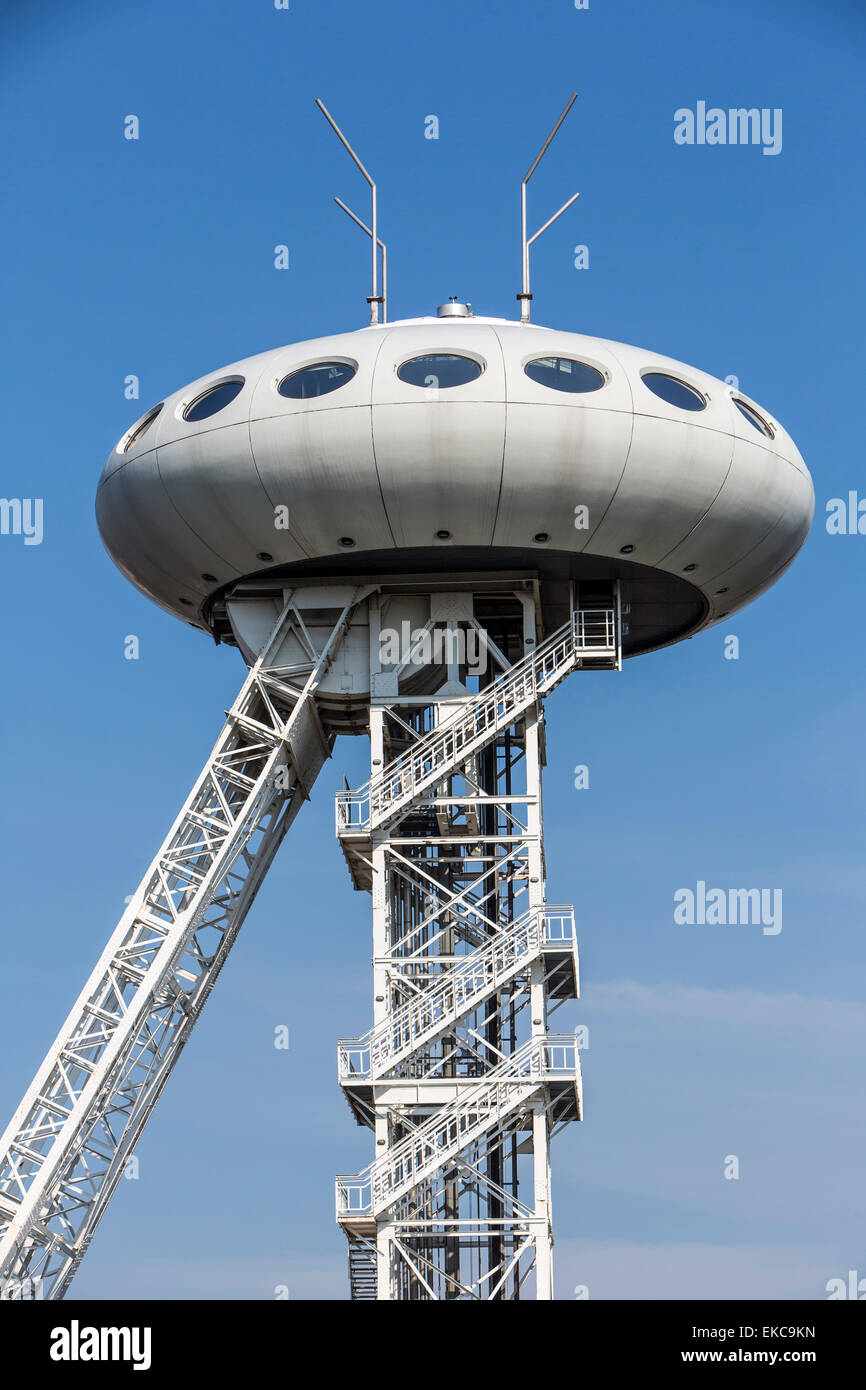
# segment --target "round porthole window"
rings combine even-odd
[[[753,408],[737,397],[732,397],[733,402],[742,415],[747,419],[752,426],[767,438],[774,439],[774,432],[766,421]]]
[[[332,361],[313,364],[291,373],[279,383],[278,390],[281,395],[290,399],[310,399],[323,396],[336,390],[349,382],[356,373],[358,365]]]
[[[649,390],[672,406],[691,411],[699,411],[706,408],[706,399],[702,394],[679,379],[665,373],[649,372],[643,375],[642,380]]]
[[[443,354],[429,354],[408,360],[398,368],[397,375],[401,381],[417,387],[439,389],[449,389],[466,384],[480,376],[482,371],[480,364],[473,359],[457,355]]]
[[[558,357],[536,359],[526,364],[524,368],[526,375],[539,384],[558,391],[570,393],[586,393],[598,390],[605,384],[605,376],[595,368],[578,360]]]
[[[226,407],[238,396],[244,385],[244,378],[232,378],[209,388],[192,401],[183,411],[183,420],[190,422],[197,422],[211,417]]]
[[[162,402],[145,414],[128,434],[122,446],[122,452],[126,452],[131,449],[151,426],[162,410]]]

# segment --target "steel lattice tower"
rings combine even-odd
[[[615,608],[582,610],[540,647],[536,637],[536,595],[520,590],[508,600],[501,593],[441,595],[431,605],[430,633],[457,654],[474,625],[491,660],[476,695],[467,694],[456,655],[440,697],[385,695],[371,702],[371,780],[363,790],[338,797],[338,830],[356,885],[373,893],[374,1026],[365,1037],[340,1044],[340,1077],[355,1116],[374,1130],[377,1156],[364,1174],[337,1180],[337,1214],[349,1238],[352,1295],[357,1299],[518,1299],[533,1271],[536,1297],[553,1297],[549,1140],[555,1129],[581,1116],[580,1067],[575,1035],[549,1032],[550,1013],[578,994],[578,960],[573,909],[546,903],[542,815],[543,697],[577,665],[619,665]],[[379,623],[371,620],[371,645],[379,640]]]
[[[574,910],[546,902],[541,790],[545,698],[571,671],[613,667],[711,628],[758,596],[791,565],[811,526],[815,490],[793,439],[756,401],[698,369],[635,346],[531,323],[530,248],[579,197],[576,193],[530,236],[526,187],[575,100],[572,95],[522,182],[520,321],[480,316],[454,297],[431,315],[391,322],[375,182],[322,102],[318,105],[371,189],[370,226],[337,199],[371,243],[370,327],[282,346],[208,373],[150,408],[111,449],[97,493],[97,521],[107,550],[127,578],[165,610],[242,653],[249,672],[214,749],[0,1141],[0,1298],[63,1297],[283,839],[340,734],[370,735],[371,780],[337,798],[337,831],[355,887],[373,894],[373,1009],[371,1031],[339,1045],[339,1078],[353,1114],[374,1136],[374,1159],[363,1173],[337,1179],[337,1217],[348,1238],[352,1297],[387,1300],[552,1298],[549,1143],[557,1128],[582,1116],[577,1036],[550,1031],[551,1015],[579,992]],[[383,638],[408,632],[396,655]]]

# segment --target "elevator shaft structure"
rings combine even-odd
[[[338,1052],[339,1079],[357,1120],[375,1132],[375,1159],[361,1174],[337,1177],[336,1215],[348,1238],[351,1294],[354,1300],[493,1300],[553,1297],[549,1140],[562,1126],[581,1117],[580,1068],[576,1035],[549,1031],[550,1015],[580,992],[574,910],[546,902],[541,789],[544,742],[543,700],[572,670],[621,666],[618,606],[576,610],[551,638],[538,645],[533,594],[516,590],[512,605],[463,593],[433,604],[428,636],[442,635],[448,648],[447,679],[434,697],[399,692],[370,697],[371,778],[364,788],[337,797],[337,830],[356,888],[372,891],[374,1024],[364,1037],[341,1041]],[[477,691],[467,690],[467,636],[474,627],[484,638]],[[382,627],[370,602],[371,671]]]
[[[358,594],[346,603],[323,642],[315,645],[289,590],[276,606],[278,615],[228,715],[224,729],[167,838],[144,877],[74,1007],[0,1141],[0,1297],[62,1299],[83,1256],[136,1143],[206,1001],[278,847],[333,747],[334,734],[322,728],[315,697],[344,638]],[[294,649],[293,661],[278,659],[288,644]]]

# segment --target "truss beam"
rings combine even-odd
[[[303,633],[303,620],[287,594],[281,614],[230,711],[216,746],[0,1141],[0,1294],[15,1298],[17,1289],[39,1283],[45,1299],[63,1297],[148,1118],[207,999],[277,849],[330,752],[333,740],[324,734],[315,707],[316,692],[341,643],[354,603],[347,604],[323,647],[303,668],[279,665],[278,653],[289,632]]]

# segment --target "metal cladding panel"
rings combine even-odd
[[[107,552],[124,576],[145,595],[177,616],[179,583],[177,579],[146,556],[148,562],[146,575],[142,569],[142,552],[128,543],[127,533],[129,514],[125,489],[118,489],[110,478],[103,481],[98,491],[95,504],[96,520]]]
[[[632,412],[632,393],[628,377],[614,351],[614,345],[605,340],[528,325],[510,325],[498,330],[506,367],[508,401],[571,409]],[[605,378],[605,385],[594,391],[574,393],[560,392],[536,381],[526,373],[526,366],[533,361],[548,357],[559,357],[577,360],[600,371]]]
[[[437,530],[448,530],[459,544],[491,545],[501,484],[505,423],[505,404],[460,402],[445,400],[399,405],[377,405],[372,412],[378,473],[395,544],[400,547],[433,545]]]
[[[779,574],[806,539],[813,515],[814,497],[811,481],[790,465],[784,464],[784,472],[779,479],[786,484],[784,511],[758,541],[747,551],[738,555],[734,562],[708,576],[704,582],[713,588],[722,585],[753,591],[757,588],[764,589],[766,576]]]
[[[143,457],[154,449],[156,440],[156,429],[158,418],[154,422],[128,450],[123,450],[123,441],[139,421],[134,422],[130,429],[126,431],[107,458],[100,481],[102,482],[137,458]],[[139,417],[140,421],[149,411],[145,411]],[[151,409],[158,403],[154,402]],[[163,404],[162,411],[166,410]]]
[[[109,456],[103,471],[102,480],[155,447],[209,436],[216,430],[248,421],[254,385],[272,353],[266,352],[218,369],[197,379],[181,389],[164,397],[160,414],[139,440],[126,452],[118,452],[124,436]],[[232,378],[242,378],[245,384],[236,398],[214,415],[202,421],[184,421],[182,412],[209,388]],[[207,445],[203,443],[200,457],[207,457]]]
[[[295,415],[308,416],[319,412],[370,404],[373,368],[383,342],[380,333],[361,331],[329,336],[274,349],[267,355],[251,396],[250,415],[254,421]],[[307,399],[296,399],[280,395],[278,388],[285,377],[304,368],[329,361],[335,361],[355,365],[357,369],[353,378],[334,391]]]
[[[249,419],[250,404],[255,383],[269,354],[261,354],[256,357],[230,365],[197,380],[166,399],[164,409],[154,426],[156,447],[168,443],[210,433]],[[236,397],[213,414],[202,420],[185,420],[182,413],[202,395],[219,384],[236,378],[243,380],[243,386]]]
[[[767,559],[771,545],[775,554],[777,548],[777,534],[775,530],[755,549],[753,556],[741,562],[730,573],[717,576],[714,582],[724,593],[716,591],[710,601],[709,624],[717,622],[734,612],[746,606],[772,586],[779,579],[795,560],[808,534],[806,526],[793,543],[789,540],[788,550],[773,567]]]
[[[393,541],[381,495],[372,444],[369,405],[294,413],[251,421],[250,429],[252,449],[259,476],[272,503],[288,505],[293,543],[312,556],[339,552],[341,536],[353,538],[356,549],[378,549],[391,546]],[[274,546],[267,546],[278,560],[281,545],[277,540]]]
[[[249,573],[263,567],[257,553],[264,549],[285,561],[301,559],[305,553],[292,539],[289,531],[276,529],[274,507],[255,468],[249,440],[249,426],[244,422],[160,447],[157,452],[161,481],[175,509],[199,536],[206,536],[238,573]],[[228,576],[218,568],[210,571],[222,585]]]
[[[266,644],[273,631],[282,609],[282,600],[275,598],[261,598],[254,601],[243,599],[228,600],[227,605],[235,638],[247,663],[253,665]],[[298,641],[294,633],[289,632],[273,658],[274,665],[298,659]]]
[[[307,791],[311,788],[326,758],[323,736],[318,720],[308,702],[299,702],[291,716],[290,727],[290,740],[292,761]]]
[[[397,326],[382,330],[383,338],[376,360],[371,397],[373,405],[390,404],[418,405],[420,399],[435,397],[442,404],[455,400],[502,403],[505,398],[505,378],[502,349],[499,336],[492,328],[466,320],[456,323],[451,319],[423,325]],[[483,369],[475,379],[460,386],[436,388],[413,385],[400,379],[397,372],[404,363],[429,354],[465,357],[475,360]]]
[[[631,385],[635,413],[654,415],[664,419],[696,419],[711,427],[728,428],[730,419],[730,390],[722,381],[701,370],[653,351],[627,344],[609,342],[605,345],[629,380]],[[705,397],[705,408],[697,411],[689,411],[674,405],[657,395],[641,378],[648,373],[659,373],[673,376]]]
[[[274,563],[286,563],[295,558],[339,552],[341,537],[350,537],[360,549],[384,548],[394,544],[382,503],[373,452],[370,413],[373,368],[382,344],[381,334],[361,332],[324,337],[272,351],[254,389],[251,405],[250,439],[256,467],[273,506],[283,504],[289,507],[290,528],[265,547],[274,555]],[[292,399],[279,394],[279,383],[289,374],[324,361],[339,361],[357,366],[353,379],[321,397]]]
[[[491,544],[501,483],[505,424],[505,378],[499,338],[490,327],[455,325],[446,320],[441,323],[389,330],[378,356],[373,381],[373,436],[378,475],[396,546],[420,546],[433,544],[437,530],[448,530],[459,544]],[[469,357],[484,368],[478,377],[462,385],[448,388],[419,387],[400,380],[396,372],[403,363],[429,353]]]
[[[661,568],[675,572],[692,562],[700,567],[694,572],[695,581],[707,586],[722,569],[729,570],[754,549],[778,522],[782,533],[790,538],[802,519],[789,511],[789,499],[795,478],[801,475],[770,449],[745,439],[735,439],[730,469],[712,505],[684,541],[665,556]]]
[[[509,402],[507,409],[505,458],[501,496],[493,543],[504,546],[527,546],[538,532],[547,532],[552,548],[582,551],[610,502],[626,463],[632,432],[631,412],[584,407],[579,396],[576,403],[551,407]],[[575,529],[575,508],[581,504],[589,508],[589,529]]]
[[[764,447],[772,449],[776,454],[794,467],[811,484],[811,476],[795,443],[784,427],[759,404],[738,389],[732,393],[746,402],[770,425],[773,433],[773,439],[766,439],[741,413],[731,401],[732,432],[739,438],[751,443],[757,442]]]
[[[626,466],[604,515],[588,537],[587,550],[615,556],[625,544],[634,546],[633,559],[645,564],[656,564],[689,534],[715,500],[730,467],[734,443],[732,436],[681,418],[670,419],[636,414],[633,418],[633,432]]]
[[[229,579],[241,576],[225,557],[204,543],[176,511],[163,485],[157,465],[156,451],[152,451],[103,481],[98,491],[96,507],[98,525],[109,553],[144,591],[182,613],[181,597],[198,604],[213,586],[200,578],[203,572],[226,574]],[[182,615],[188,619],[194,614],[192,609]]]
[[[600,340],[525,324],[515,333],[506,327],[498,331],[506,364],[507,392],[506,443],[502,490],[494,540],[497,545],[528,545],[537,533],[548,533],[551,547],[579,551],[586,547],[591,531],[606,508],[625,465],[631,436],[632,402],[629,381],[608,345]],[[562,393],[538,382],[526,374],[527,364],[544,357],[570,358],[591,366],[605,377],[605,385],[594,392]],[[589,508],[590,529],[575,529],[575,507],[581,504]]]

